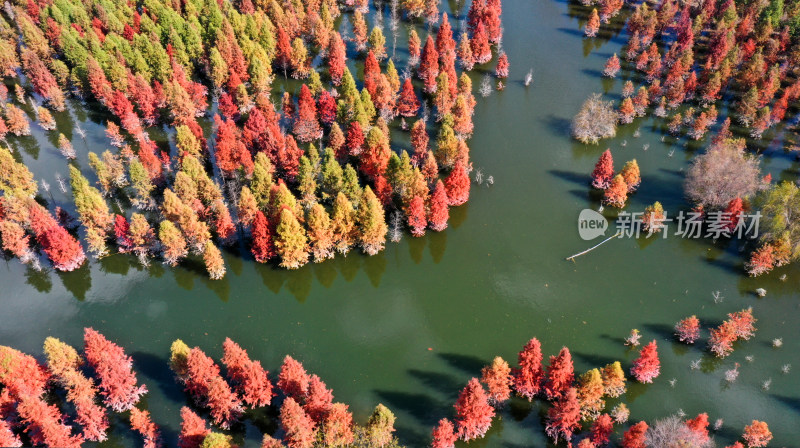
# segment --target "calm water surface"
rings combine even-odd
[[[170,270],[157,263],[144,269],[130,256],[113,255],[66,274],[31,272],[13,259],[0,270],[0,342],[40,356],[44,338],[51,335],[80,347],[83,327],[91,325],[126,348],[149,392],[144,401],[171,447],[177,440],[180,407],[188,402],[166,365],[170,343],[177,337],[219,359],[223,339],[231,336],[274,373],[285,354],[292,354],[325,380],[363,423],[378,401],[396,412],[398,435],[407,446],[426,446],[431,427],[442,417],[451,417],[459,389],[497,354],[512,362],[527,339],[538,336],[548,356],[569,345],[578,373],[620,359],[627,367],[636,355],[621,344],[632,327],[640,329],[645,340],[658,340],[663,372],[653,385],[631,385],[625,399],[635,421],[663,417],[681,409],[689,415],[708,411],[711,420],[724,419],[723,429],[715,434],[720,446],[732,443],[754,417],[768,422],[775,436],[772,446],[800,446],[800,344],[798,340],[800,267],[785,267],[755,281],[742,275],[742,244],[678,239],[616,240],[572,263],[563,258],[590,245],[577,237],[576,220],[580,209],[599,206],[587,191],[588,174],[601,151],[611,146],[619,169],[627,159],[638,159],[644,184],[627,207],[636,212],[658,199],[672,215],[686,206],[682,197],[682,178],[689,159],[703,146],[660,139],[661,122],[645,119],[621,128],[617,138],[589,148],[568,139],[569,121],[587,95],[600,90],[617,99],[622,81],[601,80],[598,74],[607,58],[622,47],[624,35],[608,34],[587,42],[580,35],[585,10],[554,0],[508,0],[504,3],[505,47],[512,69],[506,90],[477,100],[474,137],[470,142],[474,166],[496,180],[492,188],[474,186],[469,203],[452,211],[448,231],[416,239],[407,237],[370,259],[356,254],[289,272],[258,264],[237,250],[225,254],[228,274],[222,281],[210,282],[199,259]],[[702,348],[675,344],[670,329],[681,318],[695,313],[706,326],[719,324],[726,314],[752,305],[759,330],[754,339],[737,345],[735,353],[722,361],[709,358]],[[486,439],[469,444],[478,447],[545,447],[541,407],[514,401],[495,422]],[[67,165],[55,147],[57,137],[34,126],[34,136],[10,142],[39,179],[49,182],[54,203],[73,211],[71,200],[58,189],[56,173],[67,179]],[[59,130],[73,140],[82,172],[94,180],[87,158],[88,148],[99,153],[108,147],[100,113],[76,104],[58,119]],[[795,179],[798,165],[780,149],[780,133],[775,133],[762,166],[778,179]],[[238,441],[256,447],[262,431],[274,429],[261,417],[237,432]],[[116,415],[115,428],[105,446],[136,446],[140,443]],[[737,362],[742,365],[739,379],[729,386],[722,377]],[[525,89],[522,80],[533,67],[534,84]],[[398,44],[398,59],[405,59],[404,31]],[[74,132],[77,124],[87,131],[85,142]],[[762,286],[769,294],[760,300],[752,292]],[[692,371],[688,364],[702,358],[702,370]],[[770,340],[783,337],[783,348],[773,349]],[[761,382],[772,378],[770,391],[762,391]],[[721,291],[722,303],[713,301],[712,291]],[[788,375],[780,372],[786,363],[794,365]],[[481,69],[472,77],[477,91]]]

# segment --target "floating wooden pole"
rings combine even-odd
[[[595,249],[609,241],[617,237],[621,234],[621,231],[618,231],[618,232],[592,247],[579,253],[578,253],[566,258],[566,260],[570,260],[574,261],[574,258],[585,254]]]

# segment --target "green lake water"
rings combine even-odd
[[[571,263],[563,259],[594,244],[580,240],[576,226],[579,210],[600,205],[588,192],[588,175],[603,149],[611,147],[618,167],[636,157],[642,170],[643,184],[626,209],[637,212],[658,199],[671,215],[687,207],[682,194],[683,171],[703,145],[661,140],[661,121],[646,117],[620,129],[617,137],[590,148],[569,139],[569,121],[587,95],[600,90],[617,100],[622,81],[600,80],[604,60],[623,46],[625,35],[616,33],[588,41],[581,37],[584,9],[556,0],[508,0],[503,4],[504,46],[512,67],[506,90],[478,100],[474,118],[476,131],[469,143],[474,166],[495,179],[492,187],[473,185],[469,203],[451,211],[450,227],[444,232],[387,244],[386,250],[371,258],[355,254],[289,272],[258,264],[236,250],[225,253],[228,275],[221,281],[210,281],[198,259],[171,270],[157,263],[143,269],[132,256],[116,255],[92,262],[73,273],[34,273],[13,259],[0,267],[0,343],[41,356],[43,339],[51,335],[81,347],[83,327],[93,326],[131,353],[139,378],[151,390],[142,403],[150,410],[168,446],[175,446],[179,429],[179,408],[189,402],[166,364],[170,343],[177,337],[219,359],[223,338],[231,336],[275,375],[283,356],[290,353],[333,388],[335,399],[346,402],[362,424],[379,401],[397,414],[397,434],[408,447],[426,447],[431,429],[441,417],[452,417],[457,392],[497,354],[514,364],[518,350],[534,335],[541,340],[547,357],[568,345],[579,373],[619,359],[627,369],[637,353],[623,347],[623,339],[633,327],[642,331],[644,341],[658,340],[662,375],[651,385],[631,384],[624,398],[635,421],[663,417],[683,409],[690,417],[702,411],[725,422],[715,436],[720,447],[732,443],[753,418],[767,421],[775,437],[770,446],[800,447],[800,339],[800,266],[788,266],[756,280],[743,276],[743,243],[684,239],[617,239]],[[696,313],[705,327],[719,324],[727,314],[752,305],[759,329],[754,339],[737,344],[734,355],[719,361],[706,355],[707,330],[696,348],[675,343],[671,335],[675,321]],[[544,407],[513,400],[484,439],[469,444],[476,447],[538,447],[547,445],[543,430]],[[48,181],[55,204],[74,211],[71,199],[57,188],[56,172],[67,179],[67,164],[54,145],[57,138],[34,125],[34,136],[10,141],[38,179]],[[58,129],[73,140],[83,174],[95,179],[87,163],[87,149],[100,152],[109,147],[103,132],[104,115],[73,102],[70,112],[58,115]],[[763,167],[777,179],[795,179],[798,163],[782,151],[779,131],[766,135]],[[259,418],[234,432],[244,446],[257,446],[268,419]],[[141,443],[116,415],[108,446],[136,446]],[[737,362],[741,364],[739,380],[729,386],[723,376]],[[482,74],[494,67],[479,67],[473,76],[476,93]],[[526,88],[521,80],[532,67],[534,83]],[[397,59],[406,58],[402,27]],[[73,130],[77,123],[87,132],[85,143]],[[761,300],[752,292],[760,286],[769,292]],[[701,370],[690,370],[690,361],[702,359]],[[772,348],[772,338],[783,338],[782,348]],[[723,300],[716,304],[711,292],[720,291]],[[770,390],[762,390],[762,381],[772,378]],[[783,364],[793,364],[788,375],[781,372]]]

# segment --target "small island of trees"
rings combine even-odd
[[[109,150],[88,153],[96,181],[89,180],[74,161],[77,150],[66,136],[58,134],[58,149],[69,162],[69,177],[77,218],[38,197],[38,184],[25,166],[0,146],[0,236],[5,251],[38,268],[40,250],[60,272],[77,269],[89,255],[102,258],[114,250],[135,255],[145,264],[157,257],[172,266],[189,256],[201,257],[212,280],[223,277],[226,271],[220,248],[244,241],[256,261],[293,269],[357,249],[370,256],[384,249],[389,231],[398,236],[405,227],[416,237],[446,229],[450,208],[469,200],[471,163],[467,141],[474,132],[472,116],[476,101],[467,71],[490,62],[502,39],[501,0],[476,0],[470,4],[465,31],[455,36],[448,14],[439,12],[438,1],[405,2],[392,8],[393,34],[402,18],[410,23],[407,67],[397,67],[387,48],[382,23],[367,25],[368,2],[303,1],[298,3],[212,1],[119,3],[32,0],[7,4],[0,39],[0,71],[6,83],[0,86],[0,137],[29,135],[31,124],[55,134],[52,112],[65,111],[67,98],[75,98],[105,111]],[[393,134],[410,131],[411,150],[393,149]],[[496,70],[498,78],[508,77],[509,57],[499,51]],[[167,128],[171,141],[156,143],[150,131]],[[431,26],[423,41],[414,25],[423,19]],[[34,123],[22,108],[30,101],[36,105]],[[357,85],[351,57],[364,69]],[[210,115],[212,132],[203,126]]]

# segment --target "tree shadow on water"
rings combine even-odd
[[[41,293],[49,293],[52,289],[52,281],[49,274],[50,270],[46,269],[37,270],[27,265],[25,273],[26,283],[28,284]]]
[[[447,245],[447,231],[433,232],[430,237],[429,251],[434,263],[436,264],[440,263],[443,258]]]
[[[412,260],[415,264],[419,264],[422,260],[424,253],[424,249],[426,245],[427,241],[429,237],[423,237],[421,238],[410,238],[408,241],[409,254]]]
[[[366,257],[363,265],[364,271],[369,279],[374,288],[379,288],[382,277],[386,270],[387,262],[385,254],[385,249],[375,255]]]
[[[480,358],[474,356],[451,353],[441,353],[436,355],[452,366],[467,373],[472,376],[479,376],[482,368],[488,364],[487,362]]]
[[[255,268],[256,272],[261,276],[263,284],[271,291],[276,294],[280,292],[286,280],[286,272],[269,264],[256,263]]]
[[[570,171],[562,170],[548,170],[548,174],[550,174],[554,176],[571,182],[581,186],[585,187],[589,185],[589,178],[585,175]]]
[[[363,260],[362,254],[350,252],[347,256],[341,256],[337,257],[338,269],[347,283],[353,281],[360,270]]]
[[[82,264],[78,269],[70,272],[60,272],[58,273],[63,285],[77,300],[81,301],[85,300],[87,292],[91,289],[91,275],[90,262],[88,261]]]
[[[452,227],[456,229],[465,221],[468,215],[469,203],[468,202],[460,206],[450,208],[450,218],[449,222]]]
[[[446,403],[442,401],[436,400],[425,394],[417,394],[394,391],[376,390],[375,392],[383,402],[387,403],[389,408],[405,412],[413,417],[421,425],[428,428],[433,428],[440,419],[450,415],[452,403]],[[430,441],[428,433],[421,433],[407,427],[397,426],[397,436],[408,446],[427,446]]]
[[[157,386],[168,399],[174,402],[184,403],[188,403],[187,395],[182,391],[176,380],[174,372],[170,369],[169,365],[164,359],[147,352],[135,352],[130,354],[134,361],[135,369],[144,376],[156,380],[148,382],[148,386],[152,387],[153,383]]]
[[[671,342],[675,341],[674,331],[674,327],[669,325],[657,323],[651,323],[649,324],[644,324],[643,327],[647,330],[658,335],[657,339],[664,340]]]
[[[327,260],[320,263],[315,263],[313,266],[313,271],[316,278],[323,287],[330,288],[333,284],[338,276],[338,273],[332,260]]]
[[[785,405],[791,408],[796,413],[800,412],[800,398],[794,397],[789,397],[776,394],[770,394],[770,396]]]
[[[581,360],[588,364],[590,369],[593,368],[600,368],[619,360],[610,357],[587,353],[576,352],[572,352],[573,357]]]
[[[231,283],[230,282],[230,275],[227,275],[222,278],[217,280],[213,280],[205,276],[201,277],[203,282],[220,300],[224,302],[228,302],[230,298]]]
[[[172,269],[174,279],[177,285],[183,289],[190,291],[194,288],[194,282],[195,274],[191,271],[184,269],[179,266]]]
[[[556,135],[569,135],[571,127],[571,121],[568,119],[550,114],[544,118],[545,125],[549,128],[552,133]]]
[[[428,371],[424,371],[416,369],[408,369],[409,375],[419,380],[425,386],[446,396],[454,401],[458,396],[459,391],[466,385],[454,376],[438,372]]]
[[[310,294],[312,287],[313,277],[312,266],[306,265],[298,269],[288,272],[287,275],[288,279],[286,283],[287,290],[293,295],[298,302],[304,303]]]

